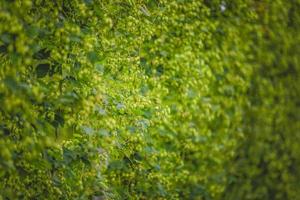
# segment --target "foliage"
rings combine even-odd
[[[294,137],[299,128],[298,104],[299,88],[297,81],[299,60],[297,56],[299,49],[295,44],[299,39],[299,16],[289,3],[282,14],[275,15],[284,1],[257,3],[241,0],[232,1],[180,0],[129,0],[125,1],[93,0],[34,0],[10,1],[0,0],[0,7],[0,177],[0,199],[222,199],[225,195],[230,199],[288,198],[292,199],[298,197],[297,183],[299,173],[295,167],[298,163],[299,145]],[[292,23],[287,30],[280,29]],[[284,143],[280,142],[280,137],[286,138]],[[280,36],[274,34],[279,29]],[[272,9],[264,11],[269,5]],[[239,154],[235,154],[238,146]],[[286,16],[291,11],[291,17]],[[290,120],[295,120],[292,126]]]
[[[300,163],[299,157],[300,153],[300,109],[299,105],[300,87],[299,71],[300,39],[299,35],[300,25],[300,13],[297,11],[300,7],[300,1],[267,1],[255,2],[253,5],[257,11],[259,17],[255,22],[258,30],[252,35],[252,39],[256,42],[253,45],[253,51],[255,55],[252,60],[254,71],[251,81],[251,86],[249,90],[249,96],[250,104],[245,110],[245,140],[239,145],[238,154],[231,170],[231,182],[226,192],[227,199],[300,199],[300,173],[299,169]]]

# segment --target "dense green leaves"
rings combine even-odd
[[[300,2],[296,1],[285,2],[276,0],[277,1],[270,1],[254,2],[253,5],[258,13],[259,18],[255,22],[258,30],[250,35],[255,42],[253,46],[253,52],[255,57],[251,59],[254,71],[251,81],[251,86],[249,90],[249,100],[250,106],[245,109],[245,116],[244,120],[245,128],[245,139],[239,146],[237,157],[231,170],[231,182],[226,193],[227,199],[299,199],[300,192],[299,187],[300,174],[299,167],[299,157],[300,153],[299,144],[300,140],[299,135],[300,128],[299,113],[299,90],[300,86],[299,77],[299,55],[300,51],[299,44],[299,12],[295,13],[295,9],[299,8]]]
[[[270,1],[170,0],[141,1],[63,0],[48,1],[38,0],[0,1],[0,199],[224,199],[296,199],[299,195],[298,183],[299,177],[299,149],[297,132],[299,132],[298,102],[299,90],[299,61],[298,57],[299,29],[298,2]]]

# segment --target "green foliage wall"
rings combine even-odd
[[[300,86],[299,72],[300,68],[299,62],[300,48],[300,36],[299,32],[300,26],[300,1],[267,1],[253,2],[253,6],[257,11],[259,18],[254,22],[258,30],[251,35],[255,42],[253,45],[254,58],[251,62],[254,70],[249,91],[250,106],[246,108],[246,116],[244,121],[245,127],[245,140],[240,145],[234,166],[231,170],[231,183],[226,192],[226,199],[300,199],[300,173],[299,169],[300,163],[300,112],[299,108]]]
[[[241,193],[229,192],[234,200],[241,197],[256,198],[268,194],[248,186],[248,181],[257,180],[246,167],[256,168],[260,165],[250,159],[258,159],[260,155],[247,157],[245,167],[239,167],[243,160],[234,161],[236,149],[243,141],[242,152],[256,150],[257,155],[262,152],[256,145],[257,140],[250,138],[258,132],[263,132],[260,144],[273,137],[273,130],[264,130],[264,124],[271,122],[269,116],[281,116],[278,132],[285,134],[286,126],[295,131],[299,130],[299,124],[289,125],[290,111],[298,123],[295,110],[297,93],[293,93],[289,87],[299,89],[293,77],[281,78],[277,73],[290,65],[286,62],[290,61],[297,77],[297,52],[284,52],[287,60],[277,66],[272,76],[281,83],[274,86],[271,78],[261,71],[266,66],[273,70],[274,54],[269,46],[274,44],[279,56],[283,51],[295,49],[292,38],[299,38],[296,27],[279,33],[291,37],[285,40],[275,34],[267,40],[263,37],[266,29],[275,30],[278,26],[272,24],[285,17],[281,15],[266,23],[264,19],[278,9],[283,1],[272,4],[275,10],[271,12],[256,9],[256,4],[250,1],[146,0],[142,1],[76,0],[56,0],[52,1],[38,0],[9,1],[1,0],[0,5],[0,114],[0,198],[5,199],[223,199],[223,192],[232,191],[241,186]],[[293,188],[297,186],[289,180],[297,180],[292,170],[286,168],[288,178],[286,188],[276,185],[265,185],[263,181],[269,181],[268,175],[259,183],[267,188],[273,188],[292,198],[297,194]],[[290,132],[286,141],[293,154],[286,154],[295,160],[289,166],[297,164],[298,147]],[[294,94],[287,108],[282,100]],[[271,103],[275,98],[278,94],[282,104]],[[244,173],[247,179],[239,179],[238,173]],[[267,109],[276,105],[278,112]],[[254,134],[250,124],[257,126]],[[242,182],[233,182],[232,178],[237,178]],[[281,159],[290,159],[282,154]],[[262,112],[261,119],[256,116]],[[257,90],[261,91],[257,97]]]

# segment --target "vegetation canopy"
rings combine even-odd
[[[105,0],[0,0],[0,200],[29,199],[69,200],[78,199],[108,200],[113,199],[174,199],[207,200],[219,199],[280,200],[297,200],[300,196],[300,78],[300,0],[290,0]]]

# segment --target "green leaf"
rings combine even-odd
[[[44,48],[40,50],[33,55],[33,58],[38,59],[48,59],[50,56],[50,50],[49,50],[45,48]]]
[[[88,53],[87,56],[90,62],[93,63],[94,63],[100,60],[99,55],[96,53],[98,52],[92,51]]]
[[[42,64],[37,65],[36,70],[36,74],[38,78],[42,78],[44,77],[49,73],[50,69],[50,64],[46,63]]]

